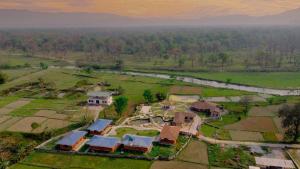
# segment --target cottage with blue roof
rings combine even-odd
[[[99,119],[86,129],[88,130],[89,134],[96,135],[102,135],[108,132],[111,128],[112,120],[103,119]]]
[[[135,151],[144,152],[142,153],[150,152],[153,146],[153,144],[154,138],[152,137],[140,136],[127,134],[125,135],[124,135],[122,139],[122,143],[124,146],[124,150]]]
[[[89,145],[89,150],[93,152],[95,151],[110,152],[115,152],[117,149],[121,144],[121,142],[119,138],[113,137],[95,136],[93,136],[87,143],[88,147]]]
[[[56,143],[58,149],[59,148],[60,150],[69,151],[76,151],[81,144],[82,143],[84,142],[84,138],[87,133],[88,132],[82,131],[73,131],[71,132],[65,136],[60,140]]]
[[[88,92],[88,97],[89,97],[87,101],[89,105],[111,105],[113,102],[112,94],[111,92],[101,91],[94,91],[92,92]]]

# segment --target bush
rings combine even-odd
[[[7,80],[7,75],[3,73],[0,72],[0,84],[4,84]]]

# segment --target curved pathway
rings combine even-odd
[[[276,95],[285,96],[299,96],[300,94],[300,89],[275,89],[258,87],[243,85],[232,84],[228,84],[224,82],[221,82],[210,80],[199,79],[190,77],[182,76],[176,76],[176,80],[195,84],[200,85],[209,86],[217,88],[221,88],[237,90],[266,94]],[[133,72],[129,72],[109,71],[104,71],[102,72],[113,73],[122,74],[140,76],[152,77],[166,79],[173,79],[171,75],[161,74],[145,73]]]

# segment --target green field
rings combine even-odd
[[[44,153],[34,152],[20,163],[11,167],[11,169],[18,169],[31,168],[31,166],[38,168],[56,168],[54,169],[63,168],[73,168],[96,169],[131,169],[135,168],[140,169],[146,169],[150,168],[152,162],[148,161],[117,158],[111,158],[92,156],[88,156],[68,155],[58,154]]]

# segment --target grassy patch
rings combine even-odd
[[[69,155],[58,154],[44,153],[34,152],[24,160],[23,159],[22,164],[34,165],[39,166],[43,166],[51,168],[75,168],[98,169],[131,169],[133,168],[146,169],[150,168],[151,162],[149,161],[135,160],[129,159],[115,158],[111,158],[91,156],[87,156]],[[15,166],[12,166],[16,169],[19,169]]]
[[[255,165],[255,162],[253,156],[246,150],[240,147],[236,148],[222,148],[218,145],[209,145],[208,147],[209,159],[210,165],[218,167],[233,168],[245,168],[245,169],[252,165]]]
[[[132,134],[142,136],[146,136],[153,137],[158,135],[159,133],[158,131],[154,130],[137,130],[130,128],[119,128],[116,130],[117,134],[116,137],[123,137],[123,135],[128,134]]]
[[[277,142],[278,140],[275,133],[271,132],[264,132],[266,133],[262,133],[263,137],[266,142]]]
[[[0,108],[4,107],[4,106],[8,105],[8,104],[18,100],[20,98],[16,96],[7,96],[5,97],[1,97],[0,100]]]

